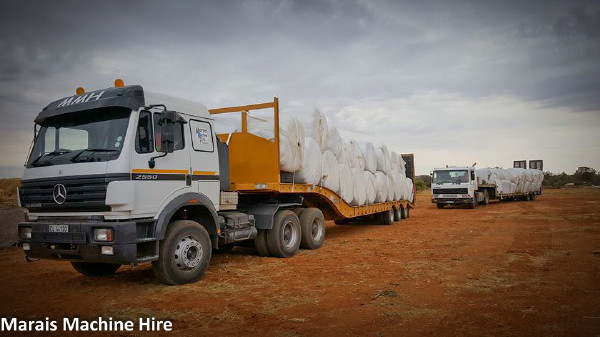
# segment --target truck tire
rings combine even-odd
[[[401,218],[403,219],[405,219],[409,218],[409,207],[402,207],[401,210]]]
[[[443,209],[445,206],[445,204],[441,203],[437,203],[436,205],[438,209]]]
[[[384,225],[391,225],[394,221],[394,214],[393,209],[390,209],[390,210],[379,213],[379,224]]]
[[[486,189],[484,192],[484,199],[482,203],[484,204],[482,205],[488,205],[489,203],[489,193]]]
[[[275,215],[273,224],[273,228],[266,232],[266,241],[269,252],[272,256],[284,258],[294,256],[299,248],[301,240],[301,234],[300,221],[294,212],[289,210],[280,210]]]
[[[471,209],[473,209],[477,207],[478,203],[476,197],[476,195],[473,199],[473,201],[467,206]]]
[[[299,207],[298,208],[294,208],[293,211],[298,217],[299,219],[301,214],[306,208],[300,207]]]
[[[158,260],[152,262],[152,267],[155,275],[160,282],[170,285],[178,285],[195,282],[203,276],[210,262],[212,254],[212,249],[209,235],[205,228],[197,222],[189,220],[178,220],[169,224],[164,240],[161,240],[159,244],[159,256]]]
[[[316,208],[306,208],[299,217],[301,229],[301,240],[300,247],[306,249],[317,249],[322,246],[325,236],[325,220],[322,211]]]
[[[114,274],[122,264],[99,263],[81,262],[72,262],[71,264],[76,271],[83,275],[90,277],[106,276]]]
[[[400,208],[395,208],[393,209],[394,213],[394,221],[397,222],[401,220],[401,213]]]
[[[530,201],[531,199],[530,193],[529,195],[528,193],[524,195],[523,198],[525,201]]]
[[[531,200],[534,201],[536,200],[536,194],[534,193],[532,194],[531,195]]]
[[[266,257],[271,255],[268,249],[266,238],[266,232],[268,231],[259,228],[257,236],[255,237],[253,241],[254,243],[254,247],[256,251],[259,256]]]

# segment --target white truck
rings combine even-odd
[[[35,117],[34,142],[26,163],[22,183],[18,192],[20,205],[28,210],[28,221],[19,224],[19,243],[28,259],[56,259],[70,261],[77,271],[88,276],[112,275],[122,264],[135,265],[151,261],[155,275],[161,282],[173,285],[193,282],[201,278],[208,266],[213,249],[227,250],[243,240],[253,243],[259,256],[292,257],[299,248],[316,249],[324,243],[326,219],[341,222],[375,216],[380,223],[387,225],[407,217],[415,202],[402,200],[352,207],[333,192],[321,186],[283,182],[280,175],[279,132],[279,107],[277,97],[273,102],[208,110],[204,105],[146,92],[138,85],[126,86],[118,79],[114,87],[90,92],[78,88],[76,95],[53,101]],[[275,139],[269,140],[247,132],[247,111],[273,108]],[[215,134],[213,114],[241,113],[242,132]],[[404,156],[411,168],[413,155]],[[409,172],[414,180],[414,169]]]
[[[543,172],[538,170],[513,168],[509,169],[488,168],[482,169],[476,169],[472,166],[448,166],[441,168],[435,168],[431,174],[432,178],[431,185],[432,198],[431,202],[436,204],[439,209],[443,208],[447,205],[466,205],[470,208],[475,208],[478,204],[486,205],[492,200],[535,200],[536,196],[541,194],[541,183],[543,179]]]

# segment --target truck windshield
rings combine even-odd
[[[469,177],[468,170],[440,170],[438,171],[434,171],[433,176],[433,183],[437,184],[448,183],[460,183],[469,182]]]
[[[116,107],[105,108],[81,111],[73,114],[57,116],[42,122],[33,147],[26,167],[35,167],[82,162],[99,162],[112,160],[119,157],[127,129],[131,109]]]

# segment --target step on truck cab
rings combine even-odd
[[[376,214],[387,224],[397,216],[408,217],[408,209],[414,207],[414,202],[400,201],[357,207],[348,205],[332,191],[310,185],[281,183],[279,171],[279,144],[247,133],[243,112],[243,131],[225,135],[215,134],[213,114],[273,107],[278,131],[278,101],[250,106],[210,110],[200,104],[144,91],[140,85],[125,85],[118,79],[114,87],[88,92],[78,87],[76,94],[50,103],[36,116],[34,139],[18,193],[20,206],[26,208],[28,220],[19,224],[19,242],[28,260],[51,259],[70,261],[77,271],[88,276],[112,275],[122,264],[134,265],[151,261],[154,273],[161,282],[172,285],[194,282],[202,277],[215,250],[227,250],[242,241],[251,241],[261,256],[293,257],[299,247],[314,249],[321,247],[325,234],[325,220],[354,218]]]

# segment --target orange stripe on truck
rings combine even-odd
[[[176,174],[187,174],[190,172],[187,170],[172,170],[154,169],[132,169],[132,173],[157,173]]]
[[[193,171],[193,175],[217,175],[217,172],[211,171]]]

